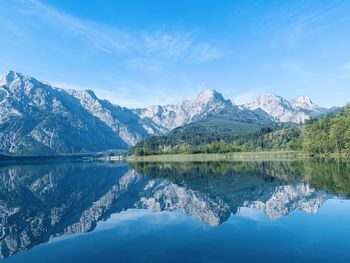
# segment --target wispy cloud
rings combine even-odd
[[[264,30],[267,32],[277,32],[277,36],[282,37],[287,41],[282,44],[286,44],[290,47],[298,46],[300,42],[305,36],[309,36],[313,33],[319,31],[329,28],[342,21],[345,17],[339,16],[335,19],[333,15],[343,9],[343,5],[345,2],[342,3],[338,1],[330,1],[321,5],[317,5],[317,1],[306,1],[293,6],[293,2],[286,2],[280,6],[280,9],[270,13],[264,20]]]
[[[187,31],[183,30],[175,31],[164,28],[148,32],[143,31],[133,32],[86,20],[65,13],[43,3],[37,0],[16,0],[13,5],[13,11],[22,16],[27,16],[34,24],[36,18],[38,23],[43,23],[57,28],[73,35],[93,47],[98,51],[104,52],[125,59],[127,64],[138,68],[151,68],[156,69],[174,63],[197,64],[213,60],[222,56],[222,51],[211,44],[199,40],[199,33],[194,30]],[[13,22],[13,19],[8,19],[7,22]],[[16,26],[12,24],[8,24],[12,27]]]
[[[38,22],[44,21],[48,25],[54,26],[64,31],[75,35],[88,42],[101,51],[109,53],[114,53],[121,54],[132,48],[134,40],[132,38],[128,33],[105,25],[78,18],[57,10],[37,0],[15,0],[15,5],[14,6],[16,12],[23,16],[29,17],[33,24],[37,21]]]
[[[218,58],[222,56],[222,52],[217,48],[207,43],[203,43],[199,42],[196,38],[197,32],[181,32],[169,33],[165,31],[154,31],[156,32],[147,33],[143,35],[143,40],[145,47],[148,51],[150,55],[155,55],[164,59],[174,61],[182,60],[187,63],[200,63]]]
[[[158,70],[163,67],[177,63],[190,64],[199,64],[220,58],[223,54],[221,50],[209,44],[198,41],[198,33],[194,32],[169,32],[166,30],[156,30],[158,31],[144,33],[139,36],[141,45],[137,48],[138,55],[129,59],[128,64],[137,68],[153,70]]]

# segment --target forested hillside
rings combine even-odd
[[[321,120],[315,120],[299,127],[283,127],[279,126],[271,127],[252,127],[250,134],[248,125],[244,124],[238,131],[231,127],[239,127],[238,123],[220,121],[221,125],[213,126],[209,130],[207,123],[204,127],[199,123],[195,123],[188,127],[185,126],[177,129],[167,135],[151,137],[139,143],[132,149],[132,153],[136,155],[168,154],[187,153],[219,153],[253,151],[286,150],[296,150],[308,152],[311,154],[319,154],[326,155],[335,153],[341,155],[350,155],[350,107],[348,106],[343,109],[341,114],[334,116],[329,116]]]
[[[350,156],[350,106],[346,106],[340,115],[328,117],[319,121],[315,121],[312,123],[302,128],[302,132],[299,138],[294,140],[292,145],[296,148],[302,149],[311,153],[316,154],[324,154],[335,153]]]

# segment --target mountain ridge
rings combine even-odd
[[[307,97],[299,97],[290,102],[278,96],[271,94],[260,96],[256,102],[244,105],[237,105],[227,99],[218,91],[211,89],[204,90],[191,98],[178,104],[151,106],[147,108],[130,109],[116,105],[105,99],[99,99],[92,90],[84,90],[62,89],[24,74],[9,70],[0,75],[0,152],[7,154],[63,154],[92,152],[131,147],[148,136],[164,134],[176,128],[208,118],[229,118],[239,122],[256,123],[262,125],[270,125],[277,122],[289,122],[300,123],[312,118],[318,118],[333,110],[320,108]]]

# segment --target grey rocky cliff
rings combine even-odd
[[[98,99],[92,91],[76,91],[59,89],[30,77],[12,71],[8,71],[0,76],[0,92],[1,96],[0,107],[0,148],[2,153],[31,155],[40,154],[66,154],[103,151],[113,149],[127,148],[148,135],[141,119],[130,110],[112,104],[107,101]]]
[[[303,123],[308,120],[312,118],[319,118],[332,113],[337,113],[340,109],[335,107],[330,109],[322,108],[312,102],[310,98],[306,96],[301,96],[289,101],[279,96],[269,93],[267,93],[258,97],[256,101],[247,104],[242,106],[251,110],[255,110],[259,109],[266,113],[272,120],[276,122]]]

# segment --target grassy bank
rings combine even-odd
[[[291,151],[262,151],[260,152],[241,152],[221,154],[184,154],[162,155],[136,156],[129,156],[127,161],[134,162],[183,162],[190,161],[188,162],[199,161],[226,161],[259,160],[284,160],[293,159],[308,158],[311,156],[305,152]]]

